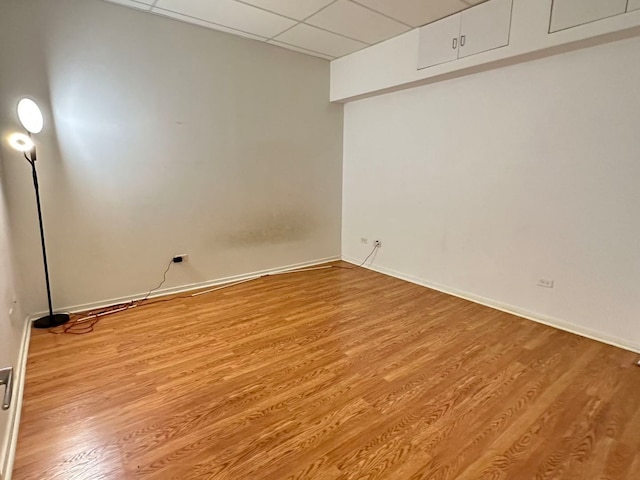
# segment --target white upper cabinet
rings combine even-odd
[[[627,0],[553,0],[550,28],[550,33],[588,23],[620,14],[625,13],[627,6]]]
[[[418,69],[429,67],[508,45],[510,33],[512,6],[513,0],[491,0],[422,27],[419,33],[419,48]]]
[[[427,25],[421,28],[419,32],[419,51],[418,68],[424,68],[458,59],[458,46],[460,31],[461,14],[455,14],[438,21]]]
[[[640,0],[629,0],[627,11],[630,12],[636,10],[640,10]]]
[[[461,12],[461,20],[459,58],[465,57],[508,45],[510,32],[512,7],[512,0],[492,0]]]

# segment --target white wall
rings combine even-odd
[[[345,109],[343,213],[343,256],[354,261],[362,259],[370,249],[359,238],[382,239],[383,245],[375,260],[374,268],[499,306],[640,351],[640,214],[640,134],[640,39],[631,39],[346,104]],[[553,290],[536,286],[539,277],[556,280]]]
[[[21,305],[15,289],[12,260],[13,254],[10,242],[9,228],[7,218],[5,195],[5,175],[0,168],[0,368],[13,367],[15,377],[14,400],[10,409],[6,411],[0,410],[0,476],[5,475],[8,468],[6,464],[11,432],[12,420],[16,413],[17,403],[15,392],[18,387],[18,378],[20,374],[19,363],[19,355],[24,323],[24,318]],[[0,387],[0,400],[4,394],[5,389]]]
[[[23,94],[32,96],[43,105],[48,128],[38,139],[42,193],[54,297],[56,307],[60,308],[143,293],[157,284],[173,254],[188,253],[190,262],[173,267],[165,287],[191,284],[340,255],[342,122],[342,106],[329,104],[329,62],[254,41],[151,15],[97,0],[2,0],[0,7],[0,44],[9,47],[0,49],[0,135],[17,128],[14,105]],[[34,200],[28,165],[3,142],[11,218],[28,312],[46,309]]]

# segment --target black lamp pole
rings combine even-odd
[[[24,157],[30,164],[32,168],[32,176],[36,199],[40,234],[48,303],[48,314],[34,321],[32,326],[43,329],[54,327],[64,324],[69,321],[69,314],[53,313],[49,273],[46,249],[39,186],[36,165],[37,157],[35,144],[31,137],[32,133],[36,134],[42,132],[44,125],[44,119],[41,110],[33,100],[25,97],[20,100],[17,105],[17,113],[19,121],[28,133],[28,136],[21,133],[13,133],[8,139],[11,146],[17,150],[23,152]]]
[[[36,166],[37,155],[35,144],[30,151],[28,157],[25,152],[25,157],[31,165],[32,169],[33,184],[35,192],[37,208],[41,242],[43,260],[46,284],[48,307],[49,314],[34,321],[33,324],[34,328],[52,328],[69,322],[69,315],[61,313],[54,314],[52,304],[48,264],[47,257],[43,222],[38,180]]]

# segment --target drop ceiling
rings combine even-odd
[[[344,56],[405,32],[460,11],[487,0],[105,0],[111,2],[213,29],[242,36],[330,60]]]

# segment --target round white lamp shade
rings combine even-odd
[[[30,137],[22,133],[15,133],[10,135],[8,140],[10,145],[15,149],[19,151],[25,152],[30,150],[33,148],[34,144]]]
[[[43,116],[37,104],[32,99],[24,98],[19,101],[17,109],[18,117],[21,123],[26,130],[34,134],[40,133],[42,131],[44,124]]]

